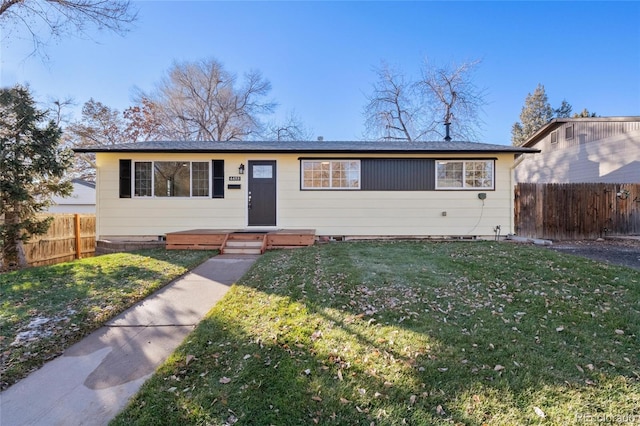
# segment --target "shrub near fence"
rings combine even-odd
[[[523,237],[562,240],[593,239],[606,236],[635,235],[640,234],[640,184],[610,184],[594,183],[548,184],[520,183],[515,188],[515,226],[516,234]]]
[[[24,244],[24,249],[27,262],[31,266],[47,265],[69,261],[83,257],[92,257],[95,253],[96,240],[95,236],[96,222],[95,215],[87,214],[42,214],[43,217],[50,216],[54,217],[50,227],[46,234],[34,237]]]

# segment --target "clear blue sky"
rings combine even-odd
[[[38,99],[73,97],[80,108],[90,97],[120,111],[131,105],[135,86],[148,92],[174,62],[214,57],[238,75],[251,69],[259,69],[272,84],[272,96],[279,104],[279,116],[293,110],[317,136],[330,140],[353,140],[362,138],[364,120],[362,112],[375,77],[372,68],[383,60],[415,75],[425,57],[435,64],[481,60],[474,82],[487,90],[482,142],[510,144],[511,125],[518,120],[526,95],[542,82],[554,108],[566,98],[577,113],[584,108],[603,116],[640,115],[640,2],[551,2],[447,2],[425,1],[403,2],[290,2],[138,1],[139,21],[125,37],[91,31],[91,39],[67,37],[46,47],[49,61],[31,55],[31,41],[16,40],[16,34],[2,35],[0,83],[4,86],[28,82]]]

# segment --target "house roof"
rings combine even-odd
[[[610,117],[592,117],[570,118],[554,118],[548,122],[531,136],[526,142],[522,144],[522,147],[533,147],[550,133],[564,124],[574,122],[578,122],[582,123],[587,122],[640,122],[640,116],[614,116]]]
[[[92,189],[95,189],[96,185],[95,182],[92,182],[75,178],[77,179],[72,179],[72,183],[82,185]]]
[[[80,148],[73,149],[79,153],[95,153],[108,152],[129,153],[156,152],[171,153],[408,153],[534,153],[540,151],[532,148],[471,142],[449,141],[423,142],[351,141],[234,141],[223,142],[201,141],[155,141]]]

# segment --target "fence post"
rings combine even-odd
[[[80,260],[82,252],[81,241],[80,229],[81,231],[80,224],[80,215],[76,213],[75,215],[74,213],[74,231],[76,251],[75,258]]]

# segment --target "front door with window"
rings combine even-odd
[[[247,202],[248,208],[248,226],[276,226],[276,161],[260,160],[249,161]]]

